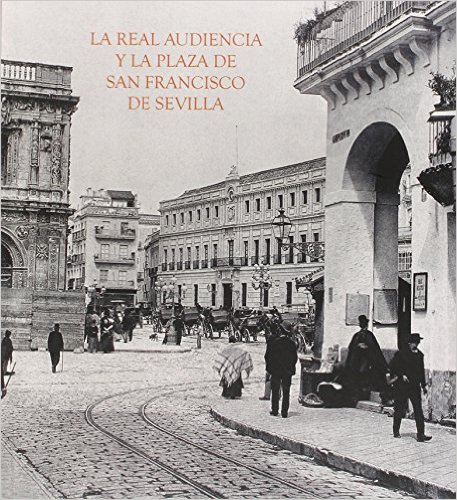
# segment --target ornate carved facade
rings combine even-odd
[[[1,67],[2,85],[2,106],[1,110],[2,126],[1,177],[2,199],[2,287],[20,288],[24,287],[41,290],[58,290],[65,288],[65,264],[67,221],[72,211],[69,207],[70,136],[71,116],[75,111],[79,98],[72,95],[71,82],[72,68],[67,67],[9,61],[2,61]]]

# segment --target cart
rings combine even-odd
[[[229,312],[223,309],[218,309],[220,310],[215,310],[211,311],[211,316],[212,318],[209,323],[211,328],[212,328],[211,337],[213,332],[217,332],[220,339],[223,331],[229,335],[234,334],[234,331]]]

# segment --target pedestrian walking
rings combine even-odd
[[[229,336],[229,345],[219,351],[213,367],[218,372],[221,379],[219,385],[223,387],[222,397],[233,399],[241,397],[243,385],[242,376],[242,371],[246,372],[247,378],[253,369],[253,365],[251,355],[242,347],[235,344],[237,339],[233,336]]]
[[[387,364],[381,349],[374,335],[368,328],[369,321],[365,315],[360,315],[358,318],[360,330],[354,334],[348,347],[348,352],[344,369],[344,385],[346,390],[353,405],[363,398],[368,398],[370,390],[376,390],[382,392],[386,391],[387,387],[386,380],[387,368]]]
[[[417,441],[424,442],[431,440],[433,437],[425,435],[425,427],[421,395],[421,390],[427,395],[424,365],[424,354],[417,348],[422,338],[417,332],[409,335],[407,346],[396,352],[389,366],[390,370],[389,380],[393,386],[394,400],[393,434],[395,438],[401,438],[400,429],[402,418],[406,417],[406,412],[408,408],[408,399],[412,403],[416,425],[417,433]]]
[[[132,341],[133,335],[133,331],[136,325],[137,321],[136,316],[135,318],[134,310],[130,309],[126,311],[126,312],[122,321],[122,327],[124,334],[124,342]]]
[[[101,351],[105,353],[109,353],[114,351],[114,341],[113,334],[114,321],[111,317],[111,311],[107,308],[104,312],[101,321],[101,325],[100,344],[99,346]]]
[[[1,348],[1,356],[2,368],[4,375],[8,374],[8,363],[12,363],[13,345],[11,338],[11,334],[12,334],[10,330],[6,330],[4,338],[2,339]]]
[[[292,377],[296,372],[295,366],[298,358],[296,344],[291,338],[292,330],[292,325],[287,321],[283,321],[280,326],[281,332],[280,336],[268,343],[265,355],[266,366],[266,370],[271,376],[271,409],[270,414],[274,416],[278,415],[279,408],[280,390],[282,390],[282,397],[281,414],[284,419],[288,417],[290,393],[290,389]]]
[[[60,353],[64,348],[64,344],[62,334],[60,331],[60,324],[56,323],[53,330],[49,333],[48,340],[48,350],[50,353],[52,368],[52,372],[56,374],[56,368],[60,361]]]
[[[85,340],[87,337],[88,346],[88,350],[91,354],[97,352],[98,346],[98,339],[99,329],[96,323],[96,322],[95,318],[92,322],[91,326],[86,329],[86,335]]]
[[[184,331],[185,325],[185,315],[184,308],[180,302],[175,305],[175,318],[174,325],[176,333],[176,345],[181,345],[182,337]]]

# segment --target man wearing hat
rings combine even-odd
[[[53,330],[49,333],[48,340],[48,349],[50,353],[52,368],[52,372],[56,374],[56,367],[59,363],[60,359],[60,353],[64,348],[64,344],[62,334],[60,331],[60,324],[56,323]]]
[[[265,356],[266,366],[266,370],[271,376],[271,410],[270,414],[274,416],[278,415],[279,408],[280,390],[282,390],[282,399],[281,414],[283,418],[287,418],[288,414],[291,382],[292,377],[295,373],[295,368],[298,358],[296,345],[290,337],[292,332],[292,324],[287,321],[283,321],[280,325],[280,336],[268,343]]]
[[[422,442],[428,441],[433,437],[425,435],[424,417],[422,408],[421,389],[427,395],[424,365],[424,354],[417,348],[422,338],[417,332],[409,335],[406,347],[396,352],[389,366],[390,370],[390,383],[393,384],[394,392],[394,407],[393,434],[395,438],[401,438],[400,429],[402,418],[406,417],[406,413],[408,406],[408,400],[412,402],[417,431],[417,441]]]

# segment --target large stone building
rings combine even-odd
[[[289,305],[303,302],[295,287],[295,278],[319,269],[322,265],[294,249],[284,251],[279,248],[273,234],[271,223],[280,208],[284,209],[294,225],[288,242],[322,242],[324,227],[323,209],[325,170],[325,158],[313,160],[240,176],[234,166],[223,182],[186,191],[180,197],[160,202],[161,226],[159,240],[160,261],[155,263],[158,270],[153,279],[161,278],[165,282],[176,276],[178,290],[187,289],[183,304],[192,305],[197,302],[204,306],[220,307],[243,306],[256,307],[260,306],[260,292],[251,286],[251,278],[255,263],[269,264],[274,286],[264,295],[262,306]],[[154,238],[150,239],[152,263],[153,259]]]
[[[324,353],[335,345],[346,346],[355,330],[358,314],[370,316],[373,330],[385,352],[403,344],[409,331],[421,332],[430,389],[426,403],[428,416],[434,419],[455,414],[455,333],[456,329],[455,214],[455,96],[435,96],[427,83],[437,71],[451,81],[455,64],[455,3],[444,1],[414,2],[374,2],[346,2],[322,15],[316,22],[304,25],[298,45],[298,74],[294,85],[301,93],[321,95],[328,103],[327,136],[326,215],[325,238],[326,245],[324,323]],[[399,286],[397,259],[399,185],[402,174],[409,164],[411,169],[411,221],[412,287]]]
[[[138,278],[142,281],[143,259],[138,253],[143,254],[143,244],[148,233],[152,232],[159,224],[159,216],[155,215],[140,214],[137,198],[131,191],[99,190],[88,188],[86,194],[82,195],[77,209],[71,219],[71,247],[68,257],[68,288],[83,290],[87,293],[86,302],[93,302],[99,305],[116,304],[112,301],[123,301],[127,305],[134,305],[137,301]]]
[[[69,206],[70,138],[71,119],[80,98],[72,95],[71,80],[72,68],[35,63],[28,63],[4,60],[1,65],[2,89],[1,171],[2,225],[1,231],[2,297],[2,326],[12,328],[15,345],[20,348],[43,345],[54,320],[59,318],[68,341],[66,346],[79,345],[82,332],[77,329],[79,309],[83,313],[83,299],[80,294],[64,294],[65,281],[67,222],[72,211]]]

